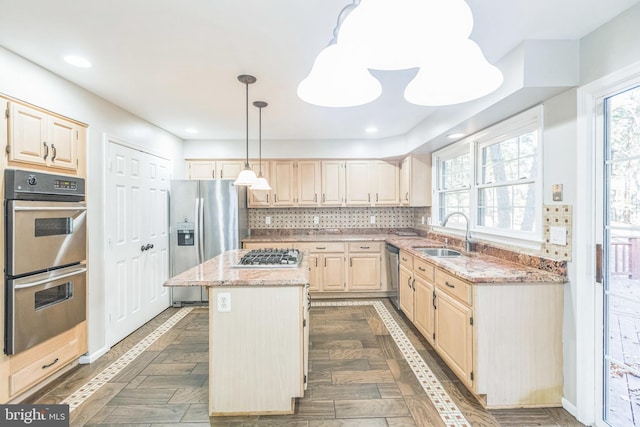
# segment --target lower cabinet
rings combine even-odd
[[[31,393],[38,389],[38,384],[48,378],[53,376],[76,361],[83,354],[87,351],[87,342],[86,321],[81,324],[23,352],[9,357],[8,395],[11,400],[27,392]]]
[[[310,291],[315,292],[343,292],[346,288],[346,269],[345,244],[341,242],[319,242],[315,243],[299,242],[292,245],[297,249],[309,251],[309,273]]]
[[[209,310],[209,405],[208,414],[212,416],[274,414],[289,414],[295,411],[295,398],[303,397],[307,382],[308,344],[308,302],[306,286],[225,286],[209,288],[209,301],[216,301],[218,293],[225,293],[231,304],[231,311],[219,311],[212,306]]]
[[[419,257],[401,250],[399,280],[400,308],[456,375],[486,408],[504,408],[560,406],[562,397],[562,317],[563,295],[562,286],[557,283],[469,283]]]
[[[434,316],[435,304],[435,291],[433,281],[415,273],[414,308],[414,323],[416,327],[430,344],[434,345],[434,328],[435,320]],[[430,271],[433,272],[433,266]]]
[[[473,380],[473,346],[472,323],[472,309],[451,297],[446,292],[436,289],[436,305],[434,326],[435,336],[435,348],[437,352],[463,383],[471,388]]]
[[[382,257],[382,244],[377,242],[353,242],[348,244],[349,258],[349,270],[348,291],[378,291],[382,289],[381,271]]]

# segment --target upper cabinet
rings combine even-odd
[[[187,160],[187,171],[189,179],[200,179],[204,180],[209,179],[214,179],[235,180],[240,172],[244,167],[244,161],[238,160]]]
[[[263,175],[268,181],[272,189],[268,191],[260,190],[248,190],[248,206],[253,208],[264,207],[334,207],[357,206],[429,206],[431,201],[431,171],[429,155],[410,155],[401,161],[369,160],[297,160],[293,159],[263,160],[261,165],[256,161],[250,161],[250,167],[258,174],[261,166]],[[244,162],[240,160],[187,160],[187,167],[189,179],[235,179],[244,166]]]
[[[355,161],[346,161],[346,204],[352,206],[399,206],[399,172],[398,163],[394,161],[370,160],[359,160]]]
[[[331,160],[329,161],[321,161],[321,189],[322,193],[321,202],[322,206],[343,206],[346,204],[345,191],[345,161],[339,160]]]
[[[412,154],[404,158],[400,166],[400,202],[402,206],[422,207],[431,205],[431,162],[430,155],[425,154],[421,155]]]
[[[47,169],[54,168],[66,172],[76,174],[79,168],[79,151],[84,149],[84,143],[86,136],[86,127],[76,122],[42,110],[16,102],[8,101],[6,105],[5,116],[8,121],[8,139],[6,149],[9,165],[22,164],[27,164],[39,169]]]

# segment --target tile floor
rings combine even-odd
[[[75,368],[24,403],[70,403],[72,426],[275,426],[346,426],[581,426],[572,416],[560,408],[487,411],[482,408],[475,399],[455,377],[413,327],[409,326],[387,300],[373,301],[315,302],[311,310],[309,386],[304,398],[297,401],[295,414],[283,416],[223,417],[209,418],[207,414],[208,387],[207,330],[208,313],[206,308],[168,309],[121,342],[96,362]]]

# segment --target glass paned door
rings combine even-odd
[[[604,241],[603,267],[604,277],[604,394],[604,421],[613,426],[640,426],[640,85],[605,99],[605,142],[604,146],[605,186]]]

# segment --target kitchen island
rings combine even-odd
[[[273,414],[289,414],[294,412],[295,398],[304,396],[308,366],[308,263],[305,255],[298,267],[242,268],[234,267],[248,250],[231,250],[223,253],[168,280],[163,286],[204,286],[208,288],[209,308],[209,416]]]

